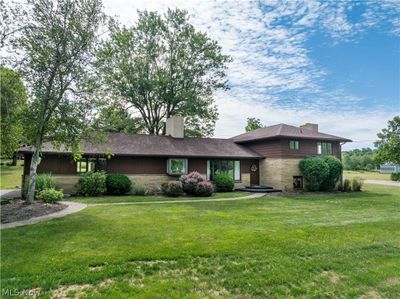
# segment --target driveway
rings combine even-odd
[[[369,184],[373,184],[389,186],[395,186],[400,187],[400,182],[391,181],[379,180],[365,180],[364,183]]]
[[[2,189],[4,190],[0,190],[0,198],[5,199],[12,199],[16,197],[20,197],[21,195],[21,189]]]

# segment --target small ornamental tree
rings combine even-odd
[[[329,174],[329,166],[324,160],[324,158],[320,157],[310,157],[300,161],[299,167],[304,177],[305,181],[305,187],[310,191],[318,191],[322,183],[328,178]]]
[[[19,34],[9,38],[10,42],[4,44],[18,53],[12,59],[28,90],[28,107],[25,122],[27,142],[34,147],[30,168],[30,178],[27,202],[31,203],[34,198],[37,173],[37,168],[41,160],[40,152],[45,141],[50,141],[56,146],[64,145],[66,149],[72,150],[75,156],[79,155],[79,141],[83,138],[87,128],[87,113],[91,106],[88,100],[93,84],[88,84],[89,70],[92,55],[97,39],[97,30],[105,19],[102,10],[102,4],[100,0],[75,1],[55,0],[43,0],[39,1],[28,1],[23,5],[24,17],[20,22]],[[16,12],[11,9],[4,11]]]

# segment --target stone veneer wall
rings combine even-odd
[[[293,190],[293,176],[300,176],[302,175],[299,168],[299,162],[303,159],[285,158],[267,158],[260,161],[260,184],[269,186],[280,189],[284,191],[289,191]]]

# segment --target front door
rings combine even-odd
[[[255,185],[259,185],[259,161],[257,160],[252,160],[250,164],[250,183],[252,186]]]

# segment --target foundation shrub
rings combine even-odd
[[[54,189],[55,188],[50,188],[42,190],[38,194],[38,198],[44,202],[49,203],[54,203],[63,199],[64,195],[62,190],[59,191]]]
[[[304,178],[305,182],[305,186],[307,190],[312,191],[316,191],[320,190],[320,186],[329,175],[329,165],[325,162],[323,158],[319,157],[309,157],[301,160],[299,166]]]
[[[88,197],[89,196],[99,196],[105,193],[106,191],[106,175],[104,171],[93,172],[89,172],[85,173],[83,177],[79,179],[79,180],[76,186],[77,188],[77,193],[80,195]]]
[[[195,195],[201,197],[208,197],[212,195],[214,191],[213,185],[209,182],[205,181],[202,181],[197,184],[196,192]]]
[[[197,187],[200,182],[202,182],[206,181],[204,177],[199,173],[194,171],[186,175],[182,175],[179,180],[182,183],[183,191],[189,195],[193,195],[195,196],[197,192]]]
[[[132,187],[132,183],[128,176],[127,176],[123,174],[111,174],[106,176],[106,185],[107,193],[113,195],[122,195],[130,192]]]
[[[135,195],[139,195],[144,196],[142,195],[147,195],[149,190],[148,190],[147,186],[141,183],[136,183],[134,186],[134,193]]]
[[[219,173],[215,175],[214,182],[216,189],[217,192],[229,192],[233,190],[234,186],[234,181],[232,177],[228,174],[224,173]]]
[[[163,183],[161,187],[162,187],[162,191],[164,195],[171,197],[176,197],[180,196],[183,192],[182,183],[179,181],[172,181],[164,183]]]

